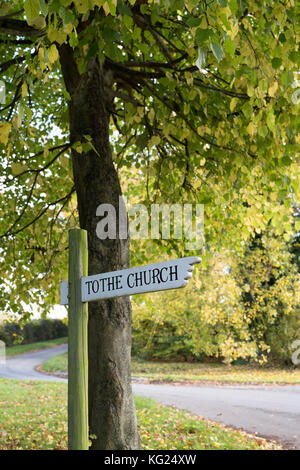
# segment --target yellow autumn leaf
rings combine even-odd
[[[107,2],[106,1],[103,5],[103,9],[104,9],[106,15],[109,15],[110,13],[110,8]]]
[[[11,124],[7,122],[3,122],[5,123],[0,123],[0,142],[4,144],[5,146],[8,142],[8,138],[11,127]]]
[[[275,97],[278,89],[278,83],[276,80],[269,88],[268,92],[269,96],[274,97]]]
[[[48,54],[48,59],[49,63],[53,63],[57,60],[59,56],[57,48],[55,44],[52,44],[48,50],[47,52]]]
[[[230,102],[230,111],[233,112],[239,100],[237,98],[233,98]]]
[[[47,26],[46,25],[45,17],[41,15],[40,15],[34,19],[30,21],[28,19],[28,24],[34,28],[37,29],[43,29]]]
[[[7,146],[6,156],[9,157],[10,154],[13,146],[12,147],[12,143],[9,143]]]
[[[38,55],[40,62],[44,62],[44,48],[40,47],[38,50]]]
[[[65,33],[68,34],[69,34],[73,31],[74,27],[74,25],[70,23],[71,24],[67,24],[63,26],[65,27],[63,28]]]
[[[252,136],[254,136],[257,132],[257,125],[251,121],[248,125],[247,128],[247,132]]]
[[[231,37],[232,40],[236,37],[239,31],[239,23],[236,21],[232,26],[231,31],[228,31],[228,33]]]
[[[155,116],[155,112],[153,108],[151,108],[148,114],[149,121],[151,125],[153,124]]]
[[[159,144],[161,139],[160,138],[159,136],[154,136],[150,139],[149,144],[150,147],[155,146]]]
[[[26,171],[27,167],[27,166],[20,163],[13,162],[11,166],[12,174],[16,176],[19,175],[25,171]]]
[[[78,13],[82,14],[86,13],[89,9],[89,4],[88,0],[75,0],[74,2]]]
[[[28,94],[28,88],[26,82],[23,82],[21,89],[22,98],[26,97]]]

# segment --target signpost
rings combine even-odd
[[[69,280],[61,282],[60,291],[60,304],[69,306],[69,333],[68,356],[68,439],[70,450],[88,450],[88,400],[87,396],[88,376],[87,328],[88,314],[87,302],[120,296],[124,296],[164,290],[176,289],[185,287],[192,275],[193,265],[202,261],[197,257],[189,257],[152,264],[144,266],[88,276],[88,260],[87,231],[78,229],[69,231]]]
[[[69,270],[68,327],[68,448],[71,450],[88,450],[88,398],[87,394],[88,388],[88,337],[87,333],[88,317],[88,304],[82,302],[80,289],[82,277],[87,275],[88,271],[88,256],[87,233],[85,230],[70,230],[69,235]]]

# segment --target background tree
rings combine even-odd
[[[38,301],[42,310],[54,302],[59,280],[66,268],[66,229],[77,223],[76,203],[80,227],[88,231],[90,274],[124,268],[129,265],[129,240],[125,239],[99,241],[96,236],[96,208],[101,203],[111,203],[117,208],[121,191],[118,172],[121,167],[138,168],[145,179],[151,174],[155,180],[152,190],[157,200],[198,202],[206,204],[207,244],[248,238],[253,228],[265,227],[270,220],[282,231],[291,193],[298,192],[296,150],[299,139],[299,116],[296,109],[297,96],[292,86],[299,67],[299,5],[292,2],[258,2],[174,0],[73,0],[2,0],[0,8],[1,79],[6,85],[6,103],[1,107],[0,141],[2,145],[1,174],[1,308],[18,311],[21,302]],[[136,448],[139,444],[130,381],[130,338],[131,308],[128,298],[89,304],[89,407],[90,431],[96,436],[92,448]],[[279,196],[286,201],[277,217],[272,214],[272,200]]]
[[[263,235],[256,235],[243,251],[224,250],[214,254],[206,265],[202,265],[185,290],[166,293],[154,293],[144,298],[135,297],[133,305],[133,351],[136,356],[157,359],[190,359],[204,360],[213,358],[229,363],[239,359],[255,362],[265,363],[271,361],[291,366],[292,346],[294,340],[299,339],[300,321],[300,278],[297,266],[290,251],[290,244],[266,231]]]
[[[292,352],[291,347],[294,340],[298,338],[300,322],[299,297],[300,281],[299,270],[291,251],[291,242],[287,243],[282,239],[267,231],[262,234],[256,235],[245,250],[242,259],[235,258],[233,270],[236,281],[242,290],[241,300],[246,317],[250,336],[256,342],[258,358],[263,361],[270,357],[290,364]]]

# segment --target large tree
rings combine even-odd
[[[1,81],[6,90],[6,101],[1,108],[0,141],[2,146],[1,171],[1,308],[18,312],[21,302],[39,301],[41,308],[54,302],[59,280],[63,278],[66,266],[67,228],[77,223],[88,232],[90,274],[125,268],[129,265],[129,239],[99,240],[96,235],[96,209],[100,203],[112,203],[117,210],[121,191],[119,175],[122,168],[137,169],[146,189],[148,199],[157,201],[196,202],[205,204],[208,243],[246,238],[253,229],[259,230],[272,221],[281,231],[288,217],[289,197],[298,191],[296,149],[299,139],[299,119],[296,108],[298,96],[293,86],[299,66],[299,6],[293,1],[245,2],[234,0],[205,1],[187,0],[2,0],[0,4]],[[89,421],[94,449],[138,449],[139,443],[130,380],[131,308],[128,297],[89,304]],[[285,201],[280,214],[273,214],[271,202],[279,197]]]

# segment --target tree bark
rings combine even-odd
[[[110,115],[104,83],[104,73],[100,60],[95,57],[90,59],[85,74],[79,75],[71,48],[63,44],[60,49],[60,59],[65,85],[71,97],[69,104],[70,132],[71,142],[84,141],[85,134],[91,136],[95,150],[80,154],[73,150],[72,157],[74,179],[78,202],[80,228],[88,231],[89,275],[121,269],[129,268],[129,239],[120,239],[118,233],[119,198],[121,191],[118,175],[114,167],[109,140],[109,125]],[[140,449],[140,441],[137,429],[136,415],[132,392],[130,367],[131,351],[131,305],[129,297],[123,297],[89,303],[88,349],[89,369],[89,433],[93,436],[91,449],[95,450]],[[99,240],[96,234],[96,226],[99,220],[96,215],[97,206],[104,203],[112,204],[116,211],[117,227],[116,239]]]

